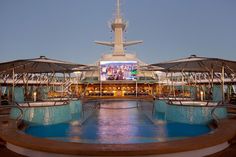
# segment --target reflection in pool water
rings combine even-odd
[[[178,139],[196,136],[207,133],[211,131],[206,125],[195,125],[172,122],[162,121],[162,123],[158,123],[154,124],[153,121],[155,121],[155,117],[160,117],[160,115],[155,115],[154,119],[150,120],[150,117],[146,116],[142,110],[142,109],[135,107],[137,106],[136,101],[111,101],[101,103],[101,108],[95,112],[84,122],[82,126],[78,125],[79,119],[75,119],[67,123],[62,123],[54,125],[33,125],[26,129],[25,133],[38,137],[71,142],[90,143],[105,143],[116,144],[137,143],[158,142]],[[150,106],[150,102],[143,102],[145,106],[145,103]]]

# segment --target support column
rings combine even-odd
[[[100,98],[102,95],[102,80],[100,80]]]

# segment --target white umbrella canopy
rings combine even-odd
[[[0,73],[12,73],[13,68],[14,69],[14,73],[60,73],[78,71],[80,68],[86,66],[82,64],[77,64],[65,61],[58,60],[46,58],[45,56],[40,56],[39,58],[27,59],[17,60],[1,63],[0,64]]]
[[[222,72],[222,67],[224,67],[226,73],[236,73],[236,61],[233,61],[216,58],[198,57],[196,55],[192,55],[189,57],[175,60],[159,63],[151,64],[151,66],[158,66],[163,68],[165,69],[161,71],[172,72],[211,72],[212,70],[215,72]]]

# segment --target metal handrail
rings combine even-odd
[[[215,107],[211,110],[211,115],[214,120],[218,123],[219,121],[219,119],[215,113],[216,108],[218,108],[221,104],[221,107],[223,103],[221,102],[223,101],[219,101]]]
[[[153,101],[152,106],[151,110],[149,110],[148,114],[146,109],[145,111],[145,108],[143,106],[142,101],[145,101],[141,99],[138,100],[139,104],[138,108],[151,122],[155,125],[156,124],[154,120],[153,121],[153,117],[155,112],[155,105]]]
[[[63,105],[69,104],[71,99],[70,98],[63,100],[63,98],[58,99],[60,100],[50,100],[50,99],[39,101],[30,101],[32,102],[28,101],[24,102],[25,103],[29,106],[26,107],[36,107],[30,104],[40,102],[42,103],[45,102],[51,102],[54,104],[51,106],[57,106],[58,101],[59,102],[63,102],[62,106]],[[20,107],[22,106],[16,102],[14,103]],[[47,105],[43,106],[43,105],[39,107],[49,107]]]
[[[185,100],[174,100],[168,99],[167,102],[168,104],[173,105],[174,104],[173,101],[178,102],[180,103],[177,105],[184,106],[186,105],[182,102],[186,102]],[[202,106],[207,107],[208,107],[210,102],[209,100],[207,101],[200,101],[206,103],[206,104]],[[187,102],[189,102],[193,103],[196,102],[201,102],[197,100],[187,100]]]
[[[142,105],[143,106],[142,103],[142,102],[146,100],[143,99],[139,99],[136,101],[141,102],[137,104],[137,108],[141,107],[139,108],[143,109]],[[152,116],[153,116],[155,112],[155,102],[153,100],[152,105],[152,110],[151,108]]]
[[[224,102],[220,101],[219,101],[216,106],[212,109],[211,114],[211,115],[216,122],[218,123],[220,120],[219,121],[220,117],[219,119],[215,113],[215,110],[220,107],[227,107],[225,108],[232,107],[236,107],[235,105],[229,104],[225,104]]]
[[[81,119],[82,117],[80,124],[81,125],[93,114],[96,110],[100,109],[100,102],[97,102],[94,106],[93,104],[91,108],[90,106],[87,110],[85,109],[83,103],[82,106],[82,112]],[[89,114],[86,118],[85,116],[85,112],[89,113]]]
[[[5,106],[1,105],[0,104],[0,108],[15,108],[19,109],[20,113],[17,117],[16,119],[16,123],[19,124],[19,123],[23,118],[24,111],[23,110],[18,104],[19,103],[13,102],[13,103],[17,105],[3,105]]]

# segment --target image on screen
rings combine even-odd
[[[100,69],[101,69],[100,73],[100,77],[101,81],[114,80],[136,80],[137,78],[137,61],[101,61],[100,64]]]

